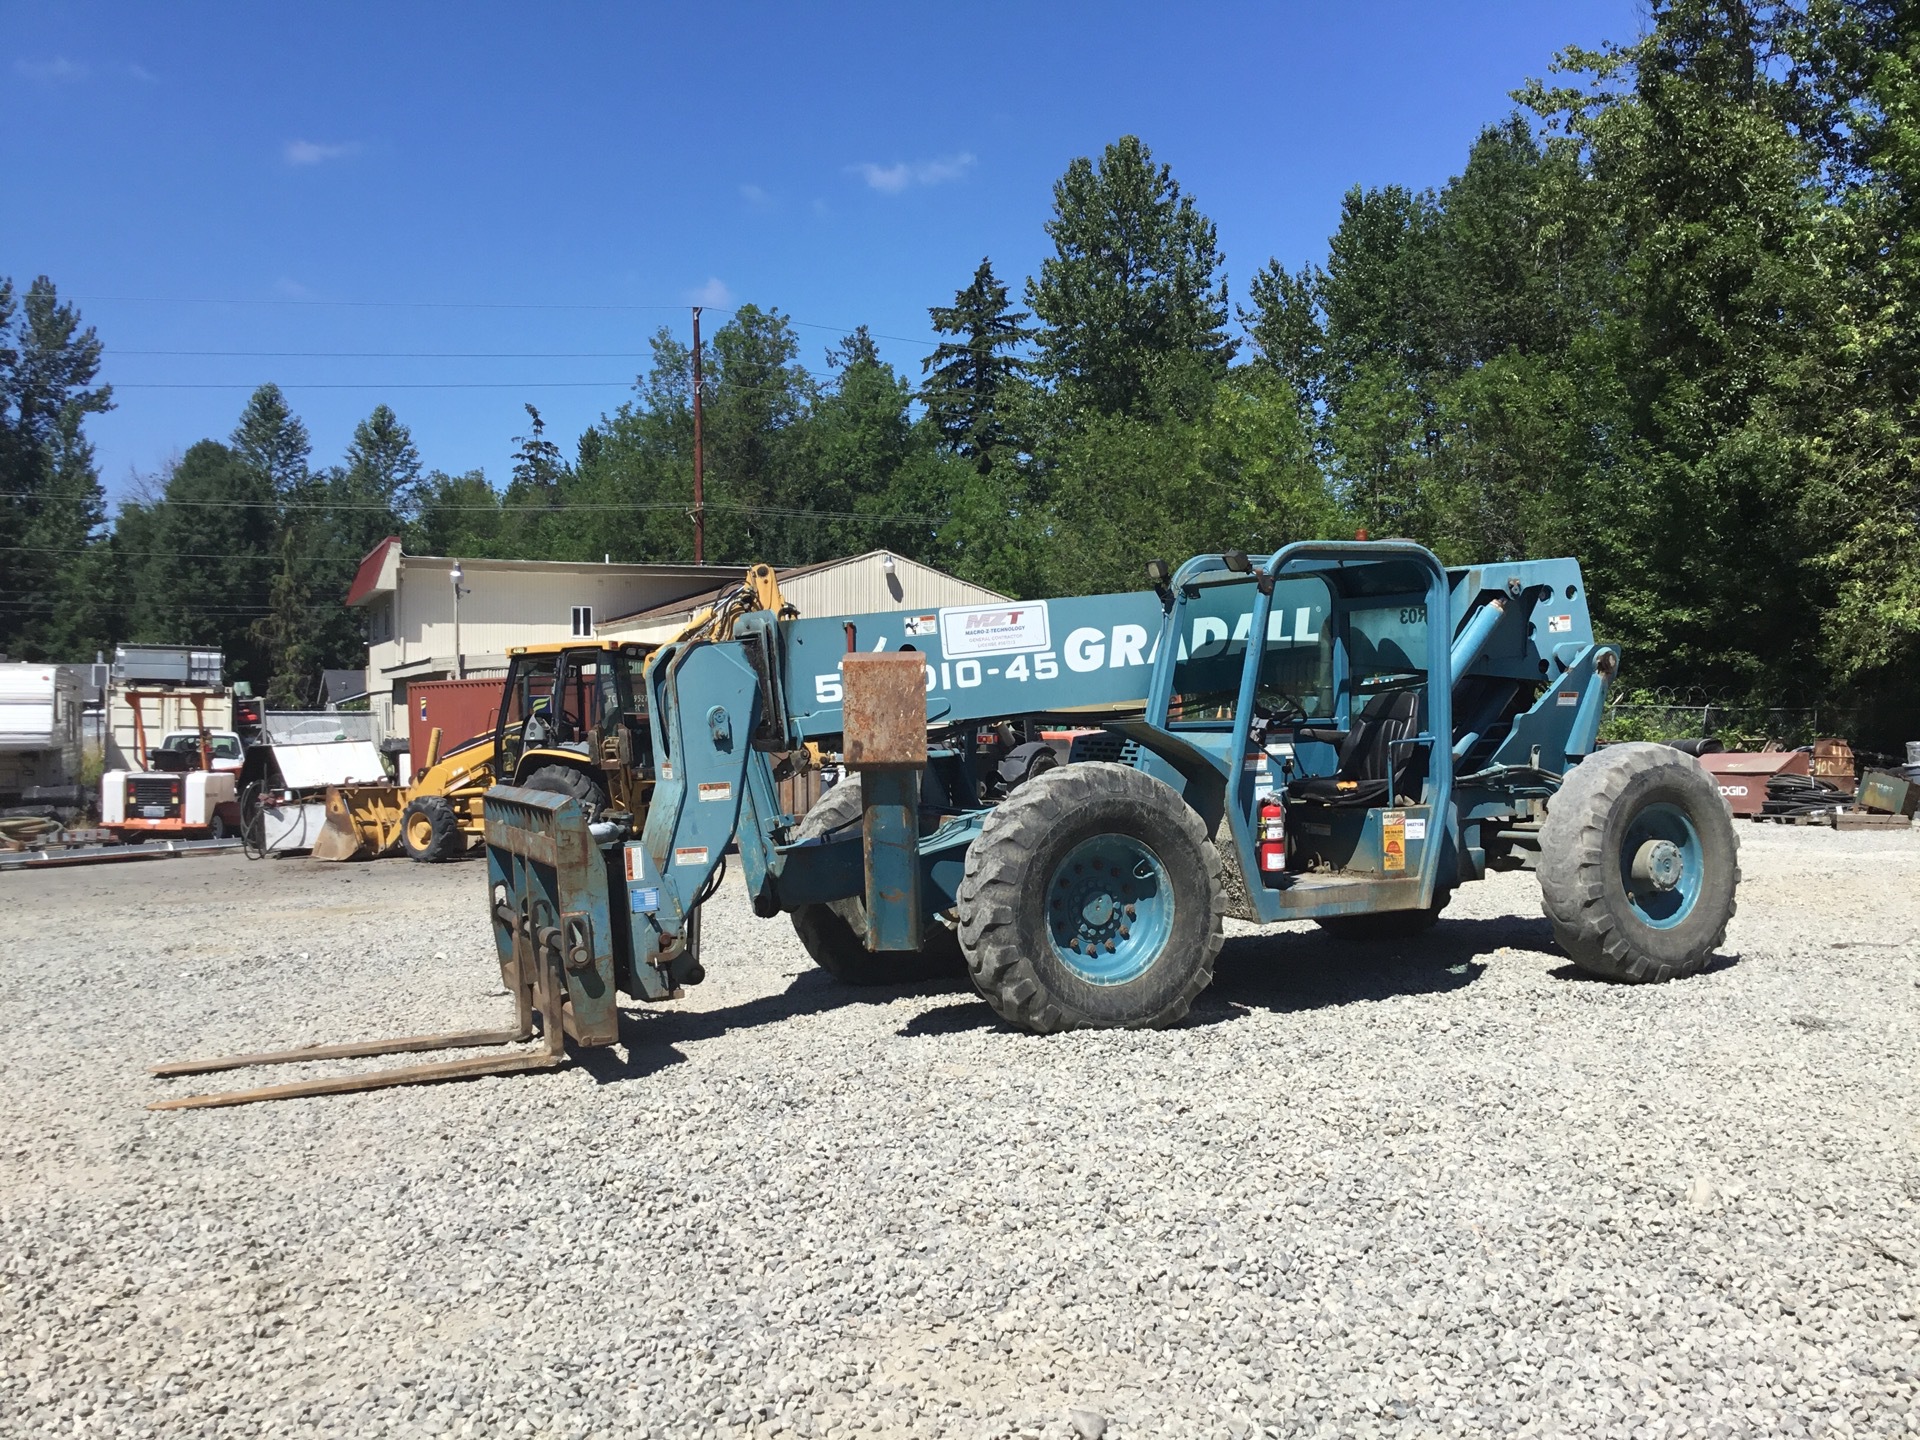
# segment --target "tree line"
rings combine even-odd
[[[929,319],[940,341],[917,374],[900,372],[856,329],[811,373],[787,316],[744,305],[713,335],[702,395],[709,558],[801,563],[883,546],[1020,597],[1137,587],[1142,559],[1356,532],[1417,537],[1452,563],[1571,553],[1585,565],[1600,631],[1626,646],[1629,683],[1825,709],[1890,745],[1920,697],[1920,230],[1920,19],[1896,0],[1660,0],[1640,40],[1563,54],[1478,136],[1444,187],[1352,189],[1322,258],[1296,270],[1269,260],[1233,291],[1213,222],[1137,136],[1071,163],[1054,187],[1047,256],[1017,290],[986,261]],[[688,348],[663,328],[631,398],[562,450],[532,406],[504,480],[428,469],[393,411],[376,406],[337,465],[315,468],[304,429],[273,385],[256,391],[228,440],[193,444],[155,490],[108,516],[82,422],[111,405],[94,333],[45,281],[0,289],[0,539],[10,579],[0,600],[0,647],[18,655],[81,659],[116,639],[216,641],[281,704],[311,701],[320,666],[361,663],[359,617],[339,605],[358,558],[387,533],[430,554],[689,562],[693,400]]]

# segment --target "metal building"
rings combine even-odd
[[[881,549],[866,554],[778,570],[780,589],[804,617],[819,618],[898,610],[988,604],[1011,598],[916,561]],[[602,637],[648,641],[666,640],[724,592],[718,588],[701,595],[598,621],[596,630]]]

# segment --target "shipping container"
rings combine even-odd
[[[220,688],[223,684],[223,654],[215,649],[187,646],[129,646],[116,647],[112,678],[115,685],[122,687],[144,684],[158,684]]]
[[[494,732],[504,692],[504,676],[482,679],[414,681],[407,688],[407,710],[409,751],[413,774],[424,770],[431,729],[442,729],[441,754],[445,754],[468,740]]]

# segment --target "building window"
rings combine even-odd
[[[572,636],[577,637],[591,637],[593,633],[592,606],[573,606],[572,611]]]

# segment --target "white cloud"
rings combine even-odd
[[[960,153],[953,156],[914,162],[899,162],[887,166],[864,162],[848,167],[851,173],[859,174],[870,188],[888,194],[898,194],[913,185],[933,185],[961,178],[970,171],[976,162],[972,153]]]
[[[283,154],[287,164],[298,167],[314,166],[335,160],[346,158],[358,153],[361,147],[357,142],[331,143],[322,143],[305,140],[292,140],[285,143]]]
[[[60,57],[36,62],[18,58],[14,64],[15,71],[25,78],[45,83],[77,83],[88,78],[90,71],[88,66]]]
[[[751,205],[764,208],[770,207],[775,203],[772,195],[761,186],[751,183],[739,185],[738,194]]]
[[[159,77],[145,67],[136,63],[127,66],[127,72],[131,77],[144,83],[153,84],[159,83]]]
[[[723,281],[716,277],[711,277],[701,286],[688,292],[688,303],[705,307],[726,308],[733,306],[734,294]]]
[[[291,278],[283,277],[276,281],[274,288],[279,296],[286,299],[303,300],[313,298],[315,293],[307,286]]]

